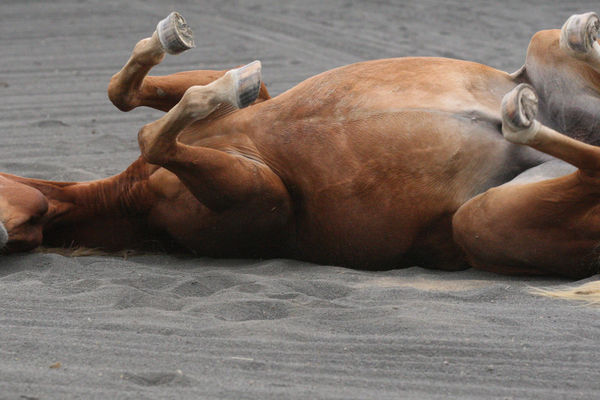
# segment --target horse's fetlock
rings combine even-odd
[[[213,89],[202,86],[191,86],[184,94],[181,100],[184,112],[192,117],[197,117],[204,116],[208,110],[212,109],[219,103],[216,99],[216,94]]]
[[[162,47],[156,33],[151,37],[140,40],[134,47],[132,52],[131,61],[142,66],[154,66],[160,63],[165,58],[165,51]]]

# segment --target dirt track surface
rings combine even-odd
[[[26,254],[0,258],[0,399],[150,398],[197,399],[363,398],[368,399],[597,398],[600,394],[598,309],[530,295],[529,287],[557,286],[567,281],[509,278],[473,271],[445,273],[419,268],[373,273],[285,260],[220,260],[166,256],[110,257],[65,257],[53,254]],[[477,61],[512,72],[521,66],[530,36],[540,29],[558,28],[573,13],[600,10],[596,1],[482,1],[472,5],[462,1],[423,0],[416,2],[303,1],[195,1],[181,2],[92,0],[39,2],[3,0],[0,4],[0,171],[53,180],[90,180],[119,172],[138,156],[136,130],[162,114],[144,108],[121,114],[105,97],[110,76],[122,66],[136,41],[151,34],[157,21],[176,8],[194,29],[197,48],[180,56],[167,58],[152,74],[166,74],[189,69],[223,69],[258,59],[263,61],[263,74],[272,96],[280,93],[306,78],[331,68],[366,59],[419,55],[452,57]]]

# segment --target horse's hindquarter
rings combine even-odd
[[[252,138],[265,162],[281,177],[291,194],[295,208],[297,256],[323,262],[362,266],[396,266],[403,255],[427,247],[446,247],[451,240],[450,217],[462,203],[478,193],[511,178],[524,168],[519,166],[526,158],[516,147],[505,142],[499,131],[501,97],[515,85],[507,74],[478,64],[453,60],[408,58],[360,63],[330,71],[310,79],[281,95],[257,107],[254,114],[256,125]]]

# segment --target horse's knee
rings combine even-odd
[[[145,124],[138,132],[138,143],[140,150],[142,158],[148,163],[155,164],[152,156],[153,154],[148,150],[151,146],[149,142],[150,128],[149,124]]]
[[[143,126],[138,133],[138,143],[142,157],[147,163],[158,165],[164,165],[172,153],[172,147],[174,148],[176,144],[174,141],[172,143],[164,141],[160,141],[160,136],[154,123],[150,123]]]
[[[137,106],[136,101],[136,95],[126,88],[123,87],[122,83],[122,79],[119,72],[112,77],[107,90],[109,100],[120,110],[125,112],[129,111],[133,109]]]
[[[152,164],[162,165],[175,157],[177,148],[177,137],[182,130],[195,121],[207,116],[217,108],[222,101],[222,89],[218,86],[212,84],[204,86],[192,86],[187,89],[178,103],[161,119],[143,126],[138,133],[138,142],[142,156],[146,161]]]
[[[150,69],[161,62],[165,55],[165,53],[155,32],[151,38],[142,39],[135,45],[130,58],[122,69],[112,77],[108,87],[108,96],[110,100],[116,107],[122,111],[128,111],[141,105],[140,89],[147,74]]]

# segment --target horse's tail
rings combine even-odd
[[[539,295],[556,298],[581,302],[590,305],[600,305],[600,280],[595,280],[574,286],[569,286],[551,289],[552,288],[532,288],[532,293]]]

